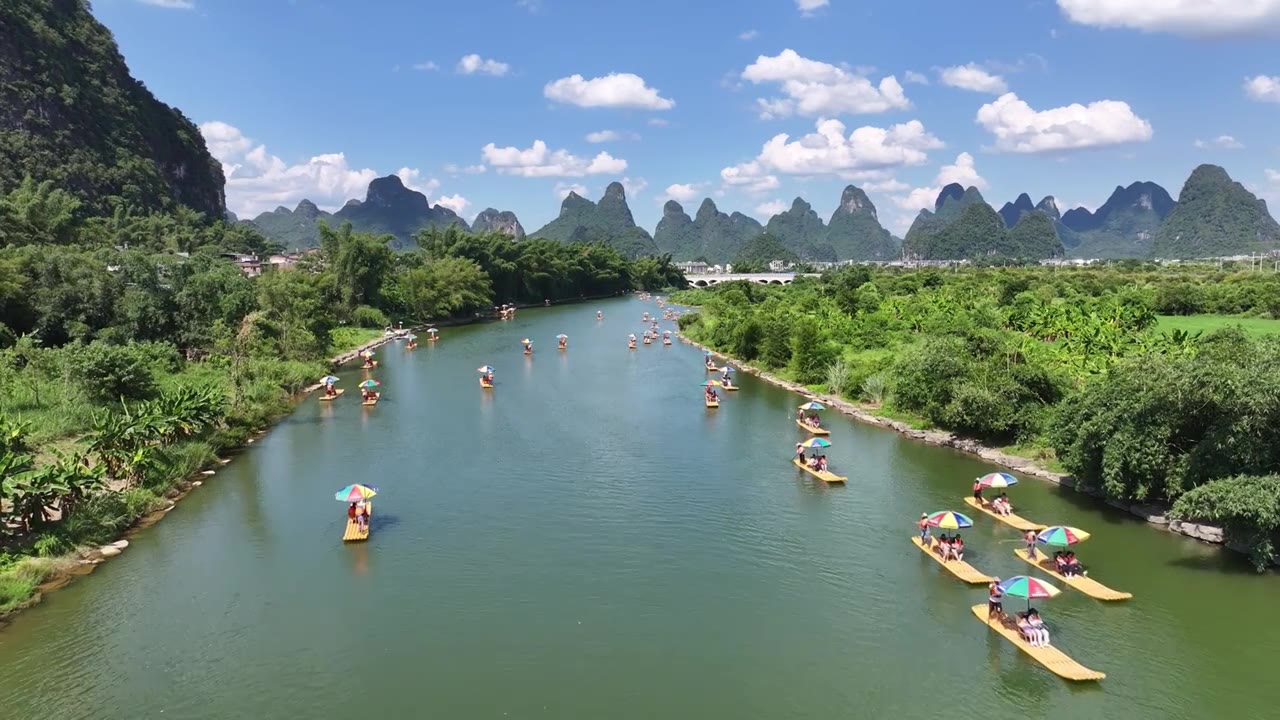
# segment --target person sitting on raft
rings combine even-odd
[[[524,352],[527,354],[532,352],[532,345],[531,343],[527,343],[525,344],[524,345]]]
[[[1087,574],[1082,565],[1075,556],[1073,551],[1068,551],[1063,555],[1064,563],[1064,569],[1061,574],[1069,577],[1083,575]]]
[[[937,543],[937,550],[943,562],[945,562],[950,558],[951,550],[951,539],[944,533],[939,536]]]
[[[997,513],[1003,516],[1009,516],[1012,512],[1012,508],[1007,496],[1004,492],[992,501],[992,507]]]
[[[1053,561],[1055,570],[1062,575],[1066,575],[1066,560],[1064,551],[1055,551]]]
[[[1028,622],[1032,630],[1036,635],[1036,641],[1041,647],[1050,645],[1050,640],[1049,631],[1040,617],[1037,609],[1031,608],[1028,612]]]
[[[1038,647],[1038,634],[1031,625],[1028,619],[1028,614],[1021,612],[1017,614],[1015,623],[1020,636],[1032,647]]]
[[[721,380],[722,384],[727,387],[732,386],[732,381],[730,376],[727,372],[722,375]]]
[[[358,512],[356,503],[352,502],[348,509],[348,517],[349,521],[357,521]]]
[[[324,392],[327,397],[336,397],[337,393],[336,388],[334,383],[326,383],[325,385]]]
[[[602,320],[603,319],[603,315],[602,311],[597,311],[597,312],[596,316],[598,320]]]
[[[366,401],[374,399],[376,397],[375,393],[371,390],[366,388],[367,389],[362,389],[362,399]]]
[[[818,456],[818,465],[817,469],[821,472],[827,472],[827,460],[826,456]]]
[[[711,386],[706,389],[706,399],[709,401],[718,401],[718,396],[716,392]]]
[[[953,536],[951,544],[951,556],[956,560],[963,561],[964,549],[964,542],[958,533]]]

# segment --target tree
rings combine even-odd
[[[400,280],[400,290],[411,312],[420,320],[437,319],[490,307],[494,299],[489,278],[476,262],[463,258],[445,257],[430,262],[422,267],[409,270],[402,274]]]
[[[268,273],[258,278],[258,303],[262,310],[259,326],[267,339],[274,342],[279,357],[298,361],[322,357],[329,344],[329,332],[334,325],[332,316],[325,304],[320,288],[322,277],[295,271]]]

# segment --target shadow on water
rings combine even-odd
[[[397,515],[378,512],[375,517],[375,527],[379,533],[394,529],[401,525],[402,519]]]
[[[1174,558],[1167,561],[1166,565],[1185,569],[1242,576],[1255,576],[1260,575],[1250,562],[1247,555],[1229,550],[1222,546],[1206,546],[1202,548],[1203,552]],[[1272,570],[1263,574],[1270,574],[1274,576],[1280,576],[1277,571]]]
[[[1108,524],[1116,525],[1145,521],[1129,512],[1109,505],[1101,499],[1069,487],[1054,484],[1050,484],[1050,493],[1066,502],[1077,510],[1101,513],[1099,519]]]

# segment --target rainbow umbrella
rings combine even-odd
[[[1036,537],[1038,542],[1045,545],[1068,546],[1088,539],[1090,534],[1077,528],[1066,526],[1052,526],[1040,532]]]
[[[819,403],[811,401],[798,407],[802,410],[819,411],[825,410],[825,406],[824,406]]]
[[[720,368],[720,371],[724,373],[735,372],[735,370],[727,365]]]
[[[489,374],[494,372],[494,367],[488,365],[477,368],[477,372],[485,374]]]
[[[1017,479],[1008,473],[999,472],[987,474],[978,479],[982,487],[993,488],[1006,488],[1017,484]]]
[[[526,338],[519,341],[523,344],[531,344],[532,342],[530,339]]]
[[[928,515],[927,520],[928,525],[944,529],[956,530],[970,527],[974,524],[969,517],[963,514],[952,511],[937,511]]]
[[[320,383],[327,385],[335,384],[340,379],[332,375],[328,375],[321,378]]]
[[[708,380],[700,384],[705,387],[722,387],[722,383],[717,380]]]
[[[567,339],[568,336],[565,334],[560,334],[555,337],[560,340]]]
[[[1026,598],[1028,602],[1032,599],[1042,599],[1055,597],[1061,592],[1058,588],[1045,582],[1029,576],[1021,575],[1008,578],[998,583],[997,587],[1006,595],[1011,597]]]
[[[335,499],[344,502],[357,502],[369,499],[377,494],[377,488],[372,486],[357,484],[353,484],[345,487],[335,494]]]
[[[371,389],[380,385],[380,383],[373,379],[368,379],[360,383],[358,387],[367,389]]]
[[[373,356],[373,352],[370,350],[366,349],[359,354],[363,357],[368,358]]]
[[[823,438],[815,437],[800,443],[799,443],[802,447],[810,449],[827,448],[831,446],[831,442]]]

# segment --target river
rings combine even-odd
[[[1140,522],[1031,477],[1010,493],[1027,517],[1092,531],[1079,553],[1097,579],[1136,596],[1127,603],[1102,604],[1071,589],[1038,604],[1066,653],[1109,676],[1099,684],[1072,685],[1050,674],[976,621],[968,607],[985,599],[985,589],[966,587],[908,543],[921,511],[960,509],[973,477],[997,469],[952,450],[932,447],[830,413],[832,469],[851,478],[846,487],[824,487],[791,467],[798,397],[746,375],[717,411],[703,408],[701,352],[686,345],[626,347],[625,338],[656,305],[633,299],[524,311],[512,322],[444,329],[439,342],[407,353],[400,344],[380,349],[383,402],[367,410],[354,401],[358,369],[341,373],[348,395],[329,406],[312,398],[178,505],[164,521],[138,534],[124,554],[14,619],[0,634],[0,717],[10,720],[181,718],[734,718],[1154,718],[1263,717],[1276,712],[1273,659],[1280,637],[1274,618],[1280,578],[1251,574],[1240,559]],[[1016,532],[979,515],[967,536],[970,562],[1004,578],[1030,569],[1012,555]],[[332,493],[353,480],[379,486],[371,540],[365,544],[341,544],[345,508]],[[482,392],[474,369],[487,362],[497,368],[497,388]],[[518,340],[535,339],[534,357],[521,356]],[[568,352],[555,350],[554,335],[569,334]]]

